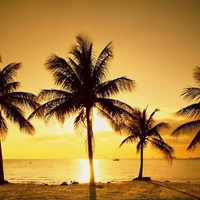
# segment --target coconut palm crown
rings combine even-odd
[[[196,148],[200,143],[200,97],[200,67],[196,67],[193,75],[195,80],[197,84],[197,87],[189,87],[184,89],[181,95],[187,100],[194,101],[192,104],[183,108],[177,112],[176,113],[177,116],[184,116],[189,118],[193,120],[191,121],[189,121],[183,124],[178,127],[172,132],[172,136],[178,137],[179,136],[182,134],[189,134],[193,132],[196,132],[196,134],[192,140],[187,148],[188,151],[193,150],[197,149]]]
[[[172,147],[167,144],[163,139],[160,133],[161,129],[169,129],[170,127],[168,123],[162,122],[159,123],[155,125],[155,120],[153,119],[154,115],[158,110],[159,109],[155,109],[148,118],[147,112],[147,108],[142,111],[140,109],[136,108],[137,109],[134,109],[132,113],[132,117],[130,117],[123,121],[120,128],[122,133],[124,132],[128,135],[121,143],[119,147],[120,147],[126,143],[131,143],[136,142],[137,144],[136,149],[137,153],[140,153],[140,167],[139,174],[137,179],[142,179],[143,177],[143,164],[144,150],[148,143],[153,147],[153,149],[157,150],[164,155],[164,158],[170,162],[172,161],[172,156],[174,151]]]
[[[53,75],[55,85],[61,87],[61,89],[45,89],[40,92],[38,96],[39,100],[44,102],[39,108],[34,111],[30,117],[36,116],[43,119],[47,122],[51,117],[56,117],[59,122],[63,123],[68,117],[72,116],[76,113],[77,115],[74,121],[74,127],[76,131],[80,125],[85,125],[87,132],[87,145],[90,170],[90,185],[95,185],[94,171],[93,166],[93,152],[94,148],[93,144],[94,140],[93,127],[92,129],[93,120],[93,108],[96,109],[100,117],[105,117],[115,129],[117,126],[117,122],[121,120],[116,120],[117,117],[122,117],[124,111],[130,108],[128,105],[118,100],[112,99],[110,97],[117,94],[121,91],[132,91],[135,86],[135,82],[127,77],[122,77],[111,80],[106,80],[110,61],[113,57],[112,41],[104,48],[96,59],[93,50],[93,44],[85,35],[78,35],[76,38],[77,44],[73,46],[70,52],[70,55],[67,60],[52,54],[48,60],[47,59],[46,66],[47,70]]]
[[[5,139],[8,133],[8,127],[7,120],[14,124],[18,124],[21,131],[23,131],[29,134],[33,134],[34,132],[34,128],[31,124],[26,118],[24,109],[31,109],[35,110],[37,108],[38,104],[36,100],[36,96],[35,95],[31,93],[18,91],[18,89],[20,85],[21,84],[13,79],[16,75],[17,71],[21,68],[21,64],[19,63],[11,63],[2,69],[0,69],[0,183],[2,184],[6,182],[4,179],[3,164],[2,152],[1,145],[1,140]]]

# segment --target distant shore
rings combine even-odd
[[[127,200],[187,200],[191,200],[200,199],[200,182],[192,183],[194,182],[170,182],[148,181],[125,181],[127,182],[111,183],[97,183],[95,188],[91,192],[91,188],[86,184],[56,185],[49,185],[25,184],[19,184],[11,183],[3,185],[0,185],[0,200],[25,200],[29,199],[33,200],[57,200],[55,199],[64,200]]]

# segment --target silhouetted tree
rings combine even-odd
[[[190,121],[183,124],[178,127],[172,132],[172,136],[178,137],[181,134],[188,134],[194,131],[196,131],[196,134],[187,148],[188,152],[190,150],[194,150],[200,142],[200,101],[199,103],[200,95],[200,67],[196,67],[193,76],[194,74],[194,78],[198,85],[198,87],[191,87],[185,88],[181,95],[186,99],[191,101],[192,100],[196,101],[196,103],[192,103],[192,104],[184,108],[183,108],[177,112],[176,113],[177,116],[185,116],[190,118],[194,120],[192,121]]]
[[[117,94],[121,91],[131,91],[135,85],[134,81],[125,77],[122,77],[107,81],[105,80],[108,72],[109,62],[113,57],[112,44],[110,42],[101,52],[97,59],[93,54],[93,43],[86,37],[82,35],[78,35],[76,38],[78,44],[73,46],[70,52],[71,57],[66,60],[53,54],[47,61],[46,64],[47,70],[51,72],[54,78],[55,85],[62,87],[59,89],[42,90],[38,96],[39,100],[46,102],[34,111],[30,117],[36,116],[48,121],[51,117],[55,116],[59,122],[63,123],[67,117],[71,116],[76,113],[79,113],[75,119],[74,124],[75,131],[80,125],[85,125],[87,129],[87,146],[90,170],[90,186],[95,185],[94,171],[93,166],[93,152],[94,148],[93,144],[94,140],[93,128],[93,108],[97,109],[98,114],[102,117],[104,117],[112,124],[114,124],[114,118],[121,115],[122,111],[127,109],[130,107],[121,101],[108,98]]]
[[[22,64],[18,63],[10,63],[5,67],[1,70],[0,68],[0,184],[3,184],[7,182],[4,178],[3,161],[2,154],[1,141],[5,139],[8,132],[8,127],[6,121],[7,120],[8,120],[12,123],[14,123],[18,124],[21,131],[24,131],[30,134],[34,134],[34,128],[31,124],[25,117],[25,113],[23,109],[32,108],[30,109],[35,109],[38,105],[36,101],[36,97],[33,93],[23,92],[17,91],[20,85],[20,83],[16,81],[14,81],[14,77],[16,76],[17,70],[19,70]]]
[[[149,118],[147,115],[147,108],[142,111],[139,110],[141,109],[134,109],[132,112],[132,116],[123,121],[120,129],[129,135],[121,142],[120,147],[126,143],[130,143],[137,142],[137,146],[136,147],[137,153],[140,153],[140,167],[139,174],[137,179],[142,179],[143,177],[143,159],[144,149],[147,145],[149,142],[153,148],[154,149],[159,150],[164,156],[164,158],[171,162],[172,160],[172,155],[174,151],[172,147],[165,143],[162,137],[159,132],[163,129],[167,129],[171,127],[166,123],[162,122],[155,125],[155,122],[153,118],[154,114],[159,110],[157,109],[156,108]]]

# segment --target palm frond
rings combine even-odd
[[[121,128],[122,130],[122,121],[124,122],[126,119],[128,114],[130,118],[130,111],[132,111],[132,107],[131,107],[125,103],[122,102],[117,100],[111,99],[102,98],[98,98],[97,100],[96,98],[96,102],[94,106],[97,108],[98,114],[99,116],[104,118],[107,119],[107,120],[111,126],[115,131],[120,131]]]
[[[193,150],[195,149],[200,142],[200,120],[197,120],[193,121],[187,122],[181,125],[174,130],[171,135],[177,137],[181,135],[179,134],[189,134],[195,131],[197,131],[196,135],[195,136],[187,148],[188,151]]]
[[[31,134],[35,133],[33,132],[35,131],[33,126],[32,125],[24,116],[25,113],[18,107],[9,103],[3,102],[5,103],[1,105],[2,107],[2,109],[7,119],[8,119],[12,122],[18,124],[20,129],[21,130],[27,133]]]
[[[26,119],[25,118],[21,118],[19,125],[20,125],[20,130],[29,134],[33,135],[35,133],[35,129],[33,125]]]
[[[70,93],[63,90],[55,89],[43,89],[38,95],[38,100],[41,101],[46,101],[55,99],[59,98],[63,99],[61,98],[73,98],[73,94]]]
[[[197,134],[191,142],[188,147],[187,150],[194,150],[199,142],[200,140],[200,133],[199,135],[200,127],[200,102],[199,103],[200,96],[200,88],[198,87],[189,87],[183,90],[182,96],[186,99],[193,100],[197,101],[197,103],[194,103],[184,108],[183,108],[177,112],[176,113],[177,116],[185,116],[195,120],[183,124],[176,128],[172,133],[172,135],[177,137],[178,136],[182,133],[182,134],[189,133],[193,131],[198,131]],[[194,78],[198,85],[199,87],[200,85],[200,67],[196,67],[193,74]]]
[[[170,129],[171,128],[169,124],[169,123],[164,122],[160,122],[160,123],[154,126],[157,131],[160,131],[162,129]]]
[[[195,150],[195,149],[200,143],[200,129],[196,134],[195,136],[187,148],[188,151]]]
[[[14,92],[10,93],[4,96],[7,101],[17,106],[24,107],[22,108],[28,109],[26,108],[36,109],[39,105],[39,103],[37,103],[37,98],[34,94],[26,92]]]
[[[162,138],[159,132],[163,129],[170,129],[171,128],[169,124],[164,122],[160,122],[162,123],[157,124],[153,127],[147,131],[146,135],[149,137],[149,136],[153,136],[158,138],[162,140]]]
[[[86,127],[86,123],[85,122],[86,118],[86,114],[84,110],[84,108],[82,108],[79,113],[77,117],[75,119],[73,125],[74,123],[74,129],[77,130],[81,127]]]
[[[162,140],[152,137],[149,141],[150,141],[153,148],[157,150],[161,153],[162,153],[165,159],[171,163],[173,158],[174,149],[169,145]]]
[[[116,132],[120,131],[120,126],[121,126],[120,122],[120,118],[119,115],[115,115],[113,118],[113,115],[106,110],[105,109],[101,109],[101,107],[96,108],[98,109],[98,115],[101,117],[106,119],[110,125]]]
[[[93,44],[89,39],[89,38],[84,35],[79,35],[76,37],[78,45],[73,46],[72,50],[69,52],[74,56],[74,60],[79,64],[79,72],[81,71],[80,69],[84,70],[83,71],[88,69],[89,71],[93,60],[92,55],[92,50]]]
[[[182,109],[177,112],[176,113],[177,116],[186,116],[190,118],[199,119],[200,117],[200,103],[195,103],[193,104],[192,104]]]
[[[136,153],[138,154],[140,152],[141,148],[141,141],[140,139],[136,146]]]
[[[55,54],[51,54],[53,55],[50,55],[45,64],[47,70],[51,72],[50,73],[54,74],[55,72],[59,71],[64,73],[64,74],[68,73],[65,71],[69,68],[67,68],[68,64],[67,64],[66,60],[60,57]]]
[[[147,139],[143,140],[140,139],[136,146],[136,153],[139,153],[142,148],[144,149],[144,147],[145,149],[148,143],[148,140]]]
[[[69,116],[75,112],[75,110],[73,106],[72,108],[68,105],[66,105],[65,99],[56,99],[49,101],[41,106],[40,109],[37,110],[36,116],[44,119],[44,120],[47,124],[48,122],[51,118],[56,117],[58,121],[62,124],[63,124],[67,116]]]
[[[154,121],[153,119],[149,120],[148,117],[147,112],[147,108],[141,111],[139,109],[137,115],[138,116],[138,120],[137,122],[140,129],[141,136],[142,134],[143,136],[144,138],[144,136],[149,129],[152,128],[152,123],[153,125]]]
[[[108,65],[110,61],[113,57],[113,44],[111,41],[102,51],[96,61],[93,73],[93,77],[96,82],[97,80],[97,85],[99,84],[101,80],[102,80],[107,77],[106,76],[108,71]]]
[[[73,67],[74,66],[75,66],[74,70],[77,77],[79,81],[79,83],[75,85],[74,89],[78,87],[81,91],[82,90],[81,92],[85,94],[88,93],[88,95],[90,94],[93,89],[90,88],[94,88],[94,81],[92,78],[92,76],[94,68],[94,59],[92,49],[93,45],[91,41],[86,37],[79,35],[77,38],[78,45],[74,46],[71,52],[69,53],[74,56],[73,58],[74,62],[71,62]]]
[[[34,117],[37,117],[43,119],[47,124],[52,117],[56,117],[60,123],[64,123],[65,119],[74,113],[77,112],[80,106],[77,102],[76,104],[76,100],[72,94],[61,90],[44,90],[39,94],[39,98],[42,100],[48,101],[47,102],[38,107],[29,117],[28,119],[30,119]]]
[[[61,58],[56,55],[51,55],[47,61],[46,64],[46,68],[52,73],[56,85],[61,85],[62,87],[63,88],[67,90],[72,91],[77,87],[77,83],[79,83],[79,80],[76,74],[74,69],[67,63],[65,59]]]
[[[75,70],[79,71],[79,74],[83,69],[83,65],[82,67],[81,63],[83,59],[83,56],[80,48],[79,45],[74,45],[72,48],[71,52],[70,50],[70,54],[71,54],[73,58],[72,58],[77,65],[79,67]]]
[[[200,67],[197,66],[194,71],[194,78],[199,85],[200,83]]]
[[[145,115],[144,113],[145,116],[143,117],[146,122],[146,126],[145,124],[145,130],[147,130],[151,129],[153,124],[154,124],[155,121],[154,121],[153,117],[157,111],[158,111],[160,110],[156,108],[151,114],[148,119],[147,122],[146,120],[146,116],[147,108],[143,111],[145,111]]]
[[[97,109],[102,111],[108,114],[112,117],[118,116],[119,118],[121,115],[121,119],[124,118],[124,120],[125,120],[127,116],[131,117],[133,112],[134,112],[133,108],[127,104],[118,100],[112,99],[102,98],[98,98],[94,101],[96,101],[95,106]]]
[[[10,93],[15,91],[19,88],[20,84],[19,82],[12,82],[5,85],[2,85],[0,89],[0,93],[3,95]]]
[[[171,134],[171,135],[176,137],[180,135],[181,133],[184,134],[192,132],[197,130],[199,131],[200,124],[200,120],[197,120],[193,121],[187,122],[181,125],[174,130]]]
[[[136,85],[134,81],[125,77],[119,77],[121,78],[114,79],[110,81],[105,82],[98,87],[96,92],[98,97],[110,97],[110,96],[118,94],[119,92],[128,91],[133,91],[131,90],[135,89]]]
[[[190,100],[195,100],[199,101],[200,97],[200,88],[194,87],[187,87],[189,88],[185,88],[182,93],[181,96],[183,96],[183,98]]]
[[[86,53],[89,52],[87,53],[91,54],[93,44],[91,40],[84,34],[80,34],[76,36],[76,38],[78,45],[82,50],[85,54]]]
[[[0,113],[0,138],[4,140],[5,139],[8,132],[8,129],[7,124],[5,120],[1,114],[1,111]]]
[[[109,113],[102,109],[98,109],[98,115],[99,115],[103,118],[105,118],[113,129],[114,130],[117,132],[119,132],[121,130],[121,126],[119,118],[117,117],[118,116],[112,117]]]
[[[49,108],[49,103],[47,103],[49,102],[45,103],[36,108],[33,112],[29,115],[28,120],[30,120],[35,117],[42,119],[44,119],[45,121],[47,109]]]
[[[21,63],[13,63],[15,62],[8,64],[7,66],[3,68],[2,72],[1,70],[2,76],[0,81],[2,82],[3,81],[6,83],[12,82],[13,81],[13,77],[16,76],[17,72],[17,69],[18,71],[21,67]]]
[[[70,96],[63,98],[59,98],[51,100],[52,101],[47,102],[48,104],[48,109],[46,113],[46,119],[47,123],[54,115],[57,119],[57,120],[63,124],[67,116],[68,117],[69,117],[75,113],[80,109],[80,105],[75,103],[74,99]]]
[[[1,137],[4,137],[8,131],[8,127],[7,127],[5,119],[6,119],[10,120],[13,124],[18,124],[20,130],[30,134],[33,134],[35,130],[33,126],[25,117],[25,113],[24,109],[29,108],[34,109],[39,105],[36,100],[36,96],[35,95],[31,93],[15,91],[19,88],[20,84],[20,83],[16,81],[14,81],[14,78],[17,74],[17,70],[21,69],[21,64],[19,63],[14,63],[14,62],[9,64],[0,71],[0,105],[1,109],[0,118],[0,133]],[[4,120],[3,115],[5,118]]]
[[[138,138],[134,135],[129,135],[131,136],[126,137],[121,143],[119,146],[119,148],[126,143],[132,143],[136,141],[137,139]]]
[[[92,148],[92,153],[94,153],[95,149],[95,140],[93,132],[93,129],[90,135]],[[88,155],[89,157],[89,151],[86,150],[88,150],[88,137],[86,137],[85,142],[86,151],[87,151]]]

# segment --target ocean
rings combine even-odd
[[[88,182],[89,178],[88,165],[88,159],[4,159],[4,173],[5,179],[12,183],[25,183],[48,184],[57,185],[63,182],[67,182],[76,181],[80,183]],[[171,165],[164,160],[160,159],[145,159],[144,161],[143,176],[150,176],[152,180],[165,181],[176,182],[174,181],[185,182],[200,182],[200,159],[175,159]],[[134,178],[138,176],[139,168],[139,164],[140,164],[138,159],[120,159],[120,161],[114,161],[111,159],[94,159],[95,179],[96,182],[113,182],[130,181]]]

